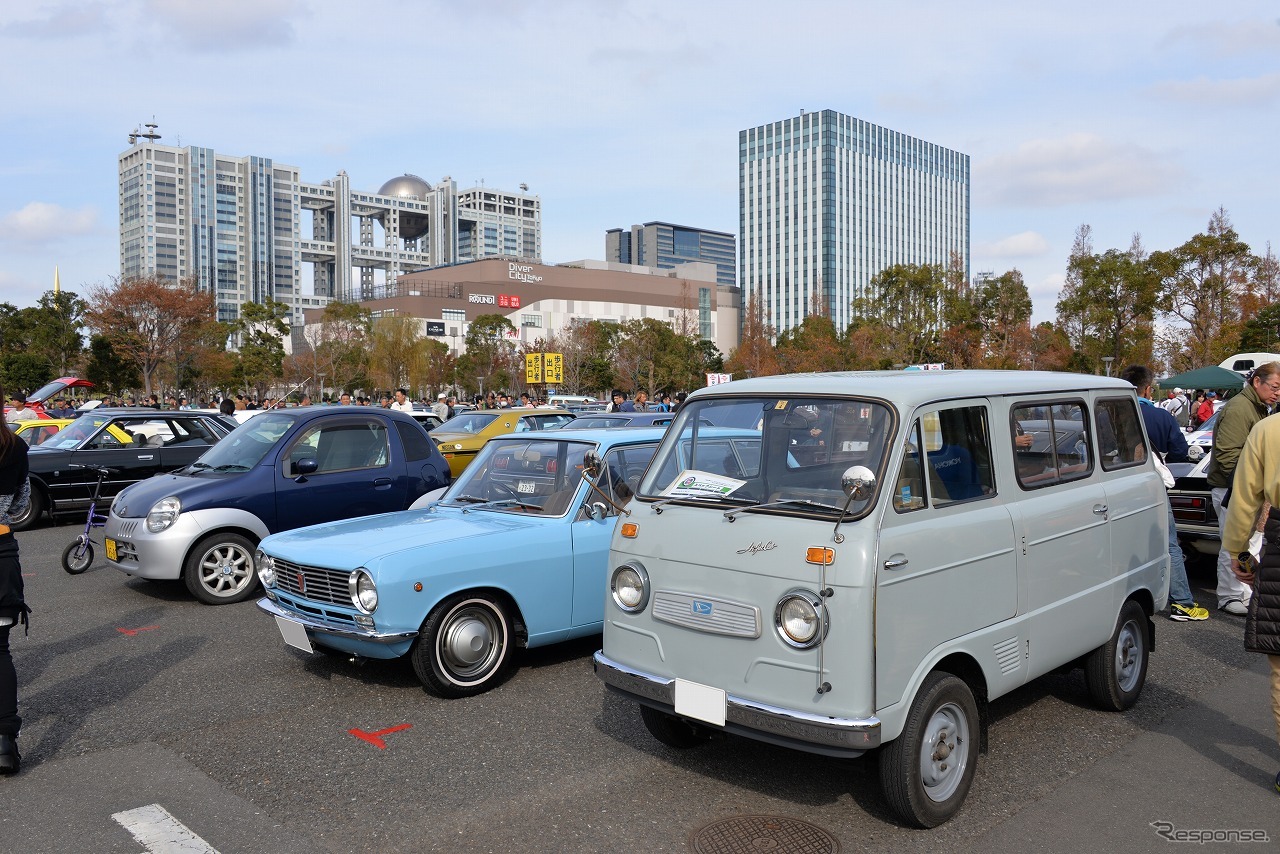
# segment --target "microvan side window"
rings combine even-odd
[[[757,398],[710,398],[687,402],[677,415],[640,486],[640,495],[650,498],[685,498],[697,501],[716,501],[737,506],[760,505],[764,509],[829,517],[840,514],[846,503],[840,477],[852,466],[866,466],[879,481],[885,476],[886,450],[894,422],[893,413],[883,402],[815,397],[770,396]],[[876,497],[850,504],[850,518],[869,510]]]
[[[1104,398],[1097,403],[1098,438],[1102,469],[1107,471],[1142,464],[1146,458],[1147,448],[1136,404],[1132,398]]]
[[[1034,489],[1088,477],[1093,469],[1089,422],[1085,405],[1082,401],[1053,401],[1017,406],[1011,410],[1010,431],[1014,452],[1018,482],[1025,489]]]
[[[936,506],[988,496],[995,493],[990,446],[990,438],[985,406],[949,408],[926,414],[922,420],[922,430],[930,487],[931,503]]]

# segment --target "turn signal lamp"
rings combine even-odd
[[[827,547],[808,547],[806,554],[806,562],[817,565],[831,565],[834,560],[834,549]]]
[[[621,535],[625,538],[635,538],[638,533],[638,525],[632,522],[622,523],[621,530]]]

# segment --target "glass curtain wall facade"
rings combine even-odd
[[[628,230],[617,228],[606,232],[605,261],[672,270],[679,264],[693,262],[707,262],[716,265],[718,284],[735,286],[737,282],[735,270],[736,242],[733,234],[703,229],[697,229],[664,222],[650,222],[643,225],[634,225]]]
[[[739,142],[740,234],[739,278],[748,294],[755,294],[779,333],[798,325],[815,307],[827,314],[841,331],[852,321],[851,300],[866,295],[875,274],[894,264],[949,266],[953,254],[961,260],[967,281],[970,267],[970,156],[830,110],[823,110],[740,131]]]

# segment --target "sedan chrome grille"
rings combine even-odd
[[[275,558],[275,567],[278,587],[293,595],[321,602],[352,607],[352,602],[349,587],[350,571],[335,570],[299,565]]]
[[[760,608],[717,598],[670,591],[656,591],[653,600],[653,617],[658,620],[705,632],[742,637],[757,638],[761,635]]]

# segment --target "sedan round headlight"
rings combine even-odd
[[[255,567],[261,583],[266,588],[275,588],[277,581],[277,576],[274,559],[259,549],[255,555]]]
[[[826,612],[820,597],[813,593],[803,590],[793,590],[784,595],[779,601],[775,610],[775,624],[779,635],[788,645],[798,648],[808,648],[814,645],[826,634]]]
[[[370,574],[362,568],[352,572],[349,578],[349,590],[353,603],[357,608],[365,613],[371,614],[376,610],[378,603],[378,595],[376,584]]]
[[[179,498],[172,496],[161,499],[152,506],[146,518],[146,529],[152,533],[159,533],[171,526],[177,519],[181,511],[181,503]]]
[[[629,613],[638,613],[646,607],[649,594],[649,581],[647,572],[639,562],[629,562],[618,566],[613,572],[610,583],[611,593],[614,602],[621,609]]]
[[[1205,449],[1202,445],[1196,444],[1189,444],[1187,452],[1188,459],[1193,462],[1197,462],[1205,455]]]

